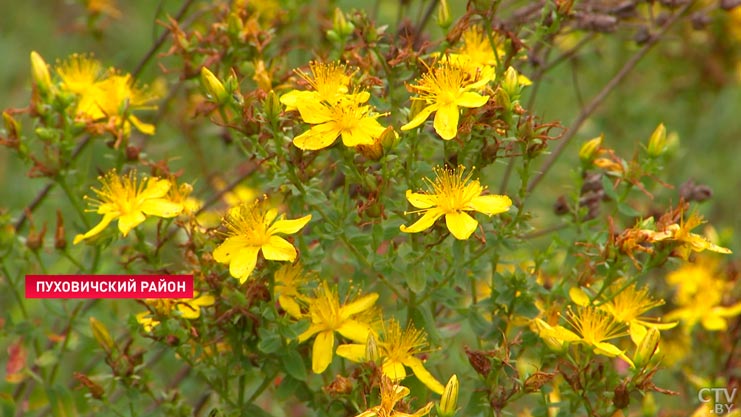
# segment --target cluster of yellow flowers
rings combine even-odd
[[[101,62],[89,56],[74,54],[53,67],[53,77],[48,66],[39,53],[31,52],[32,72],[38,94],[57,97],[71,96],[73,104],[70,108],[76,120],[84,124],[87,129],[97,133],[108,131],[113,133],[118,137],[130,135],[132,125],[142,133],[152,135],[155,131],[154,125],[142,121],[132,113],[141,110],[152,110],[157,108],[153,103],[159,96],[149,88],[142,88],[136,85],[131,74],[121,73],[113,68],[104,68]]]
[[[314,290],[313,295],[306,294],[311,281],[306,276],[301,266],[297,264],[290,264],[284,266],[275,273],[275,292],[281,307],[295,319],[309,319],[310,327],[298,337],[298,342],[302,343],[314,337],[312,353],[312,370],[316,373],[323,373],[331,363],[335,352],[335,333],[352,342],[339,345],[336,350],[337,355],[355,362],[373,361],[379,363],[383,374],[396,383],[407,376],[406,366],[433,392],[442,394],[444,387],[424,366],[423,361],[415,355],[425,352],[427,345],[427,337],[425,332],[410,325],[405,329],[393,318],[385,322],[381,331],[377,331],[377,323],[382,322],[381,314],[374,306],[379,296],[376,292],[341,301],[336,288],[331,287],[326,281],[321,281]]]

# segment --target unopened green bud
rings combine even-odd
[[[96,340],[106,352],[110,353],[113,349],[115,345],[113,340],[104,324],[93,317],[89,319],[93,335]]]
[[[604,138],[604,133],[599,136],[591,139],[583,144],[580,149],[578,154],[581,161],[585,163],[590,163],[594,158],[602,143]]]
[[[352,34],[355,28],[353,24],[346,19],[345,15],[340,8],[335,8],[333,18],[333,30],[335,34],[342,38],[346,37]]]
[[[265,100],[263,102],[263,110],[265,113],[267,120],[271,122],[277,122],[282,110],[282,106],[280,102],[277,94],[271,89],[266,96]]]
[[[648,364],[654,355],[659,345],[660,335],[659,330],[655,328],[649,327],[640,342],[636,348],[636,352],[634,356],[633,361],[637,368],[641,368],[647,364]]]
[[[400,139],[398,134],[392,126],[388,126],[380,136],[379,141],[383,147],[384,151],[389,151],[395,147],[399,142]]]
[[[223,83],[206,67],[202,67],[201,72],[201,81],[211,99],[218,104],[222,104],[226,103],[228,99],[228,95]]]
[[[41,92],[45,94],[51,90],[52,84],[48,66],[41,56],[33,50],[30,55],[31,63],[32,75],[35,85],[39,90]]]
[[[437,23],[441,28],[446,29],[449,27],[452,22],[449,6],[447,0],[440,0],[440,3],[438,7],[437,19]]]
[[[648,154],[653,157],[657,157],[661,155],[666,151],[667,143],[667,138],[666,129],[663,123],[660,123],[657,127],[652,134],[648,142],[647,149]]]
[[[378,349],[377,341],[372,333],[370,333],[366,342],[366,353],[365,351],[366,360],[373,362],[377,362],[379,360],[380,356]]]
[[[231,35],[235,36],[239,36],[242,31],[244,26],[242,20],[237,13],[232,12],[228,17],[227,22],[227,30]]]
[[[442,417],[453,417],[456,413],[457,403],[459,391],[459,382],[457,377],[454,373],[448,381],[443,392],[438,409],[438,415]]]
[[[502,87],[508,94],[510,98],[519,97],[520,89],[518,79],[518,73],[513,67],[509,67],[504,74],[504,78],[502,82]]]

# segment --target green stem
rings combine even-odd
[[[73,207],[76,211],[80,217],[86,229],[90,229],[91,226],[85,214],[84,209],[80,205],[78,201],[78,197],[72,193],[72,192],[63,176],[56,176],[56,181],[62,189],[70,202],[72,203]]]

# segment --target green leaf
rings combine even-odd
[[[298,352],[294,350],[290,350],[281,354],[282,356],[282,362],[284,366],[285,371],[291,376],[296,379],[301,381],[305,381],[307,377],[306,366],[301,356]]]
[[[260,340],[257,347],[261,352],[270,354],[277,351],[283,347],[282,341],[280,335],[264,328],[260,328],[258,332]]]
[[[626,203],[622,203],[617,206],[619,212],[624,215],[630,217],[639,217],[641,213]]]

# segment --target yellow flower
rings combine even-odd
[[[276,221],[278,213],[276,209],[266,209],[267,200],[257,200],[252,203],[244,203],[229,210],[222,222],[223,226],[228,230],[226,240],[213,251],[213,258],[220,263],[229,264],[230,274],[241,282],[245,282],[256,266],[257,256],[261,250],[266,260],[286,261],[293,262],[297,258],[297,253],[293,245],[277,234],[294,234],[304,227],[311,219],[311,215],[292,220],[286,220],[283,215]]]
[[[169,315],[172,311],[176,311],[177,315],[183,318],[191,320],[199,318],[200,316],[201,307],[212,306],[215,301],[214,297],[210,295],[200,295],[196,292],[193,299],[146,299],[145,302],[152,307],[155,313],[161,315]],[[136,315],[137,322],[141,324],[146,332],[151,332],[153,328],[161,323],[152,316],[153,311],[145,311]]]
[[[325,102],[330,104],[334,104],[341,98],[348,94],[351,77],[347,73],[346,65],[335,62],[331,63],[325,63],[314,61],[309,63],[311,75],[299,70],[295,71],[312,89],[307,91],[297,90],[293,90],[281,96],[280,102],[285,105],[287,111],[298,110],[300,105],[304,103],[318,103]]]
[[[157,99],[157,95],[136,86],[130,74],[120,75],[110,73],[113,71],[104,71],[100,62],[92,58],[77,54],[73,54],[64,62],[56,66],[56,71],[62,81],[61,88],[78,96],[75,112],[76,116],[94,121],[108,120],[112,125],[121,129],[124,135],[128,135],[132,124],[142,133],[150,135],[154,134],[155,129],[153,125],[144,123],[130,112],[132,111],[157,109],[151,103]]]
[[[666,315],[668,319],[679,319],[686,323],[685,331],[689,332],[699,321],[705,329],[712,331],[725,330],[727,326],[727,318],[741,314],[741,301],[729,306],[723,306],[724,296],[732,290],[733,284],[724,280],[722,276],[717,276],[715,263],[702,259],[697,263],[688,263],[667,276],[666,281],[677,288],[675,300],[680,307]]]
[[[388,378],[382,376],[380,386],[380,404],[370,408],[357,415],[356,417],[420,417],[428,415],[433,406],[433,402],[429,402],[424,407],[412,413],[409,413],[395,410],[397,403],[407,396],[410,392],[408,388],[396,384]]]
[[[730,249],[716,245],[703,236],[691,232],[689,231],[704,223],[702,216],[696,213],[692,213],[688,219],[684,220],[679,224],[672,224],[668,226],[665,232],[669,234],[668,240],[679,241],[680,245],[676,250],[678,254],[681,258],[686,260],[692,252],[700,252],[707,250],[719,253],[726,254],[732,253]]]
[[[309,280],[300,264],[286,264],[276,271],[274,275],[275,284],[274,285],[274,293],[282,309],[292,316],[297,319],[302,317],[301,305],[306,305],[308,298],[299,291],[307,284]]]
[[[411,213],[420,212],[424,214],[418,221],[410,226],[400,225],[400,231],[408,233],[416,233],[431,227],[437,219],[444,215],[448,230],[458,239],[468,239],[479,223],[465,211],[476,211],[490,216],[508,211],[512,203],[509,197],[502,195],[481,195],[485,189],[478,180],[471,180],[472,172],[464,178],[464,166],[459,166],[456,170],[441,168],[434,169],[437,177],[434,182],[425,178],[431,189],[426,193],[415,193],[410,190],[406,191],[406,197],[411,204],[420,210],[405,213]]]
[[[376,119],[383,114],[373,114],[370,106],[362,105],[359,101],[352,98],[345,98],[332,105],[320,102],[308,101],[299,105],[299,110],[304,121],[314,125],[307,131],[293,139],[293,144],[303,150],[316,150],[325,148],[333,144],[340,135],[345,146],[352,147],[360,145],[372,145],[379,136],[384,133],[385,129]]]
[[[385,329],[382,338],[378,343],[378,350],[383,374],[396,382],[402,380],[407,376],[405,366],[410,368],[417,378],[436,394],[443,394],[444,386],[425,368],[421,359],[417,358],[415,354],[422,353],[427,346],[426,333],[422,330],[418,330],[411,324],[403,331],[398,321],[391,319]],[[367,361],[365,344],[346,344],[338,347],[336,354],[356,362]]]
[[[118,227],[124,238],[135,227],[144,221],[148,215],[166,218],[175,217],[183,211],[183,206],[166,198],[171,185],[170,180],[154,177],[146,179],[139,183],[134,170],[125,175],[120,176],[113,170],[98,179],[103,183],[102,189],[92,189],[97,195],[99,199],[90,199],[93,206],[97,206],[96,213],[103,215],[103,219],[94,227],[84,234],[75,236],[74,244],[98,234],[106,228],[113,220],[118,219]]]
[[[482,29],[480,25],[475,25],[466,29],[462,34],[463,45],[456,50],[457,53],[466,57],[469,59],[473,67],[483,68],[487,66],[494,67],[505,57],[506,53],[502,45],[498,36],[494,33],[493,38],[496,44],[496,53],[494,50],[488,36]]]
[[[651,297],[646,287],[638,289],[635,283],[625,287],[625,280],[619,279],[606,291],[597,304],[599,309],[608,313],[618,322],[628,325],[631,338],[637,345],[644,337],[649,327],[661,330],[671,329],[676,326],[677,322],[660,323],[658,319],[640,316],[652,308],[664,305],[663,299],[656,300]],[[587,306],[589,298],[575,296],[580,290],[570,292],[572,301],[581,306]]]
[[[95,84],[91,90],[82,94],[78,107],[78,113],[84,113],[94,121],[105,119],[109,120],[114,126],[121,126],[125,135],[129,135],[131,123],[143,134],[152,135],[156,132],[154,125],[143,122],[130,112],[138,110],[153,110],[158,107],[151,104],[158,96],[136,86],[130,74],[123,75],[113,75]]]
[[[540,319],[535,320],[539,336],[551,344],[559,344],[563,346],[573,343],[581,343],[593,348],[594,353],[610,357],[620,357],[632,366],[632,361],[616,346],[606,341],[626,335],[625,328],[622,324],[616,321],[607,313],[602,311],[595,307],[579,307],[576,312],[570,309],[566,312],[566,320],[575,331],[572,331],[560,325],[552,326]]]
[[[491,81],[489,77],[474,78],[466,69],[448,60],[443,60],[423,75],[416,85],[409,85],[407,89],[419,95],[411,100],[419,100],[426,105],[421,111],[414,116],[410,122],[401,127],[401,130],[409,130],[415,128],[424,123],[431,113],[436,112],[433,125],[437,133],[445,140],[449,140],[455,137],[458,129],[459,113],[459,107],[476,108],[485,105],[490,97],[471,90],[478,90]]]
[[[77,54],[73,54],[64,61],[56,66],[55,69],[61,80],[61,88],[66,91],[77,94],[84,94],[90,90],[94,84],[103,79],[106,75],[100,62],[90,57]]]
[[[297,338],[300,344],[315,335],[312,353],[312,369],[314,373],[323,373],[331,362],[333,357],[335,337],[334,331],[351,340],[365,344],[369,335],[372,331],[370,326],[367,322],[358,320],[356,316],[372,308],[378,298],[378,293],[371,293],[363,296],[351,302],[341,305],[337,293],[329,287],[327,283],[323,282],[322,286],[317,289],[315,297],[309,300],[309,314],[311,322],[310,327]]]

